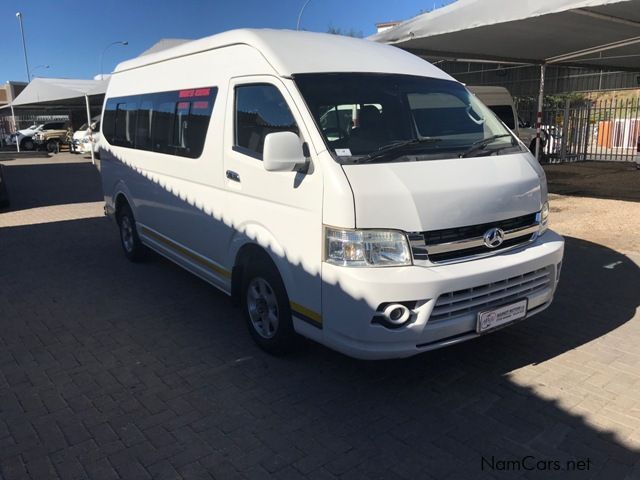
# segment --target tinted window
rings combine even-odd
[[[130,102],[126,103],[118,103],[116,107],[115,122],[115,132],[113,140],[114,145],[129,147],[133,147],[134,143],[136,119],[135,120],[137,105],[135,102]]]
[[[146,100],[141,102],[137,112],[135,145],[137,149],[148,150],[152,150],[151,131],[151,121],[153,109],[153,102],[150,100]]]
[[[44,125],[43,129],[46,130],[60,130],[65,129],[65,122],[56,122],[52,123],[48,123]]]
[[[291,131],[297,134],[298,128],[287,104],[280,92],[275,86],[267,84],[256,84],[236,87],[235,137],[235,145],[256,154],[261,155],[263,151],[265,138],[269,133],[285,131]]]
[[[515,119],[512,107],[509,105],[494,105],[489,107],[505,124],[508,127],[513,130],[515,127]]]
[[[108,99],[105,106],[103,132],[108,142],[114,145],[196,158],[201,156],[211,115],[217,92],[217,88],[199,88]]]

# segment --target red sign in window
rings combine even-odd
[[[197,101],[192,104],[194,109],[208,109],[209,103],[208,101]]]
[[[194,90],[192,89],[188,89],[190,90],[183,90],[179,91],[179,98],[190,98],[194,96]]]
[[[179,102],[177,106],[178,110],[188,110],[189,108],[190,103],[188,102]]]
[[[210,88],[201,88],[195,90],[194,96],[198,97],[203,96],[209,96],[210,92]]]

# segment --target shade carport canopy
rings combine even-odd
[[[90,97],[101,104],[107,89],[109,79],[95,80],[69,79],[37,78],[32,80],[10,105],[14,125],[16,125],[15,116],[15,110],[36,108],[44,110],[75,109],[84,106],[88,124],[91,125],[91,106]],[[95,162],[93,147],[91,151],[92,162]],[[20,151],[20,146],[18,142],[16,150]]]
[[[31,106],[61,108],[68,108],[82,106],[85,104],[85,96],[105,95],[108,83],[108,79],[100,80],[64,79],[42,78],[35,78],[28,85],[14,100],[11,105],[15,108],[20,107]]]
[[[539,0],[535,1],[493,0],[459,0],[447,6],[415,17],[369,38],[379,42],[391,44],[423,56],[532,64],[559,63],[607,69],[640,70],[640,0]]]

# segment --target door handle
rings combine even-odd
[[[226,177],[231,180],[240,183],[240,177],[238,173],[234,171],[228,170],[226,172]]]

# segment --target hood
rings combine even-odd
[[[412,232],[443,229],[484,223],[511,218],[539,211],[546,196],[545,177],[533,164],[534,159],[528,152],[510,155],[374,164],[342,165],[353,190],[357,228],[389,228]]]

